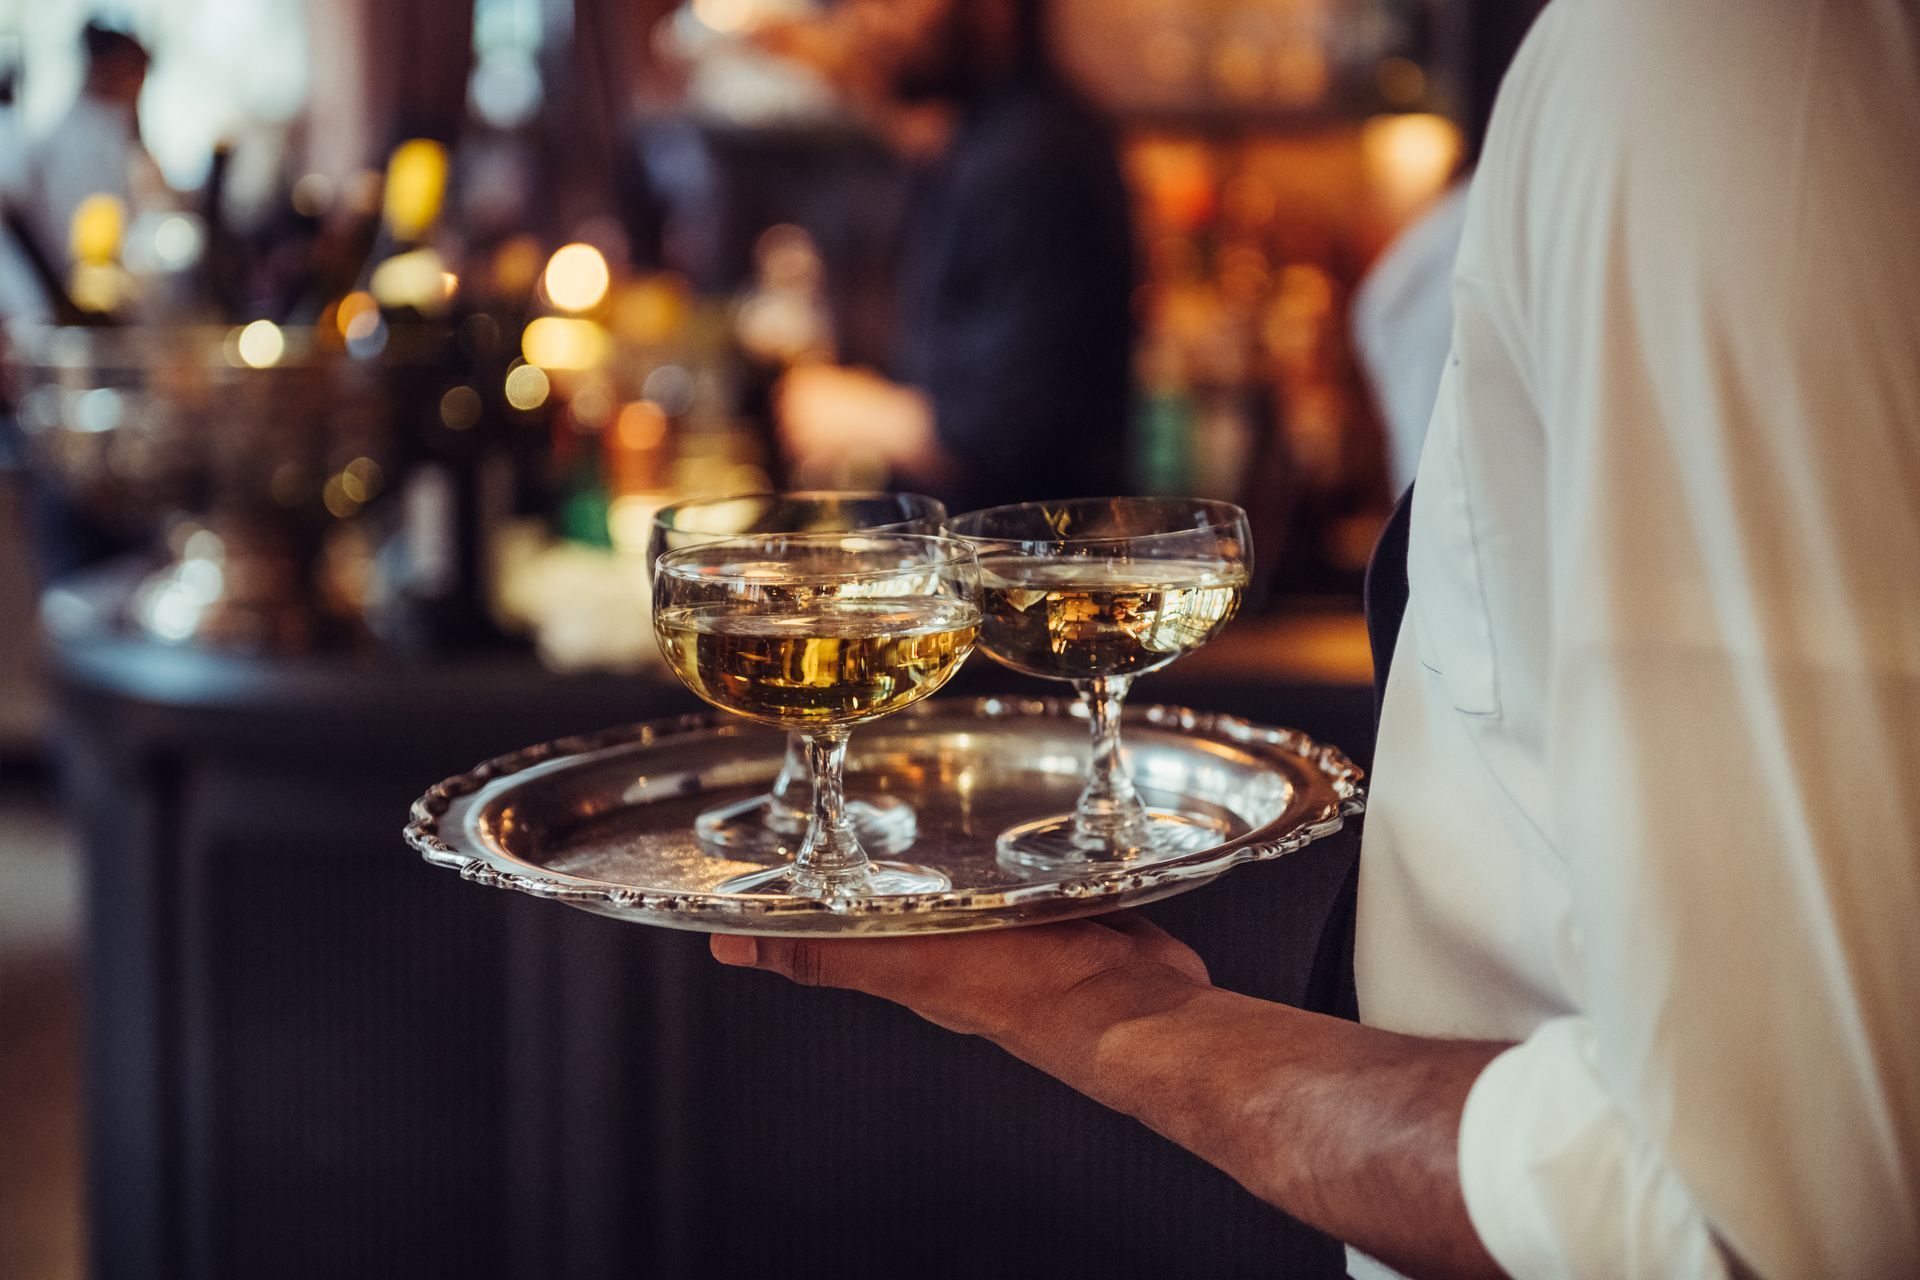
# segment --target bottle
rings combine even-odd
[[[488,645],[500,638],[489,608],[491,580],[489,537],[513,504],[513,470],[505,440],[513,425],[502,420],[503,387],[496,387],[497,344],[474,340],[487,326],[469,326],[458,297],[458,283],[435,248],[448,181],[447,149],[430,139],[412,139],[397,147],[388,163],[380,229],[355,298],[371,297],[378,310],[378,329],[361,335],[362,354],[379,356],[386,371],[390,402],[398,416],[399,495],[381,560],[385,607],[376,628],[388,642],[406,650],[439,651]]]

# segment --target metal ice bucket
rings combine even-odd
[[[11,373],[30,465],[76,509],[105,527],[151,539],[166,551],[167,565],[146,580],[129,604],[128,622],[157,639],[247,650],[290,650],[311,647],[327,632],[331,620],[313,568],[325,533],[373,500],[391,468],[392,415],[380,365],[319,344],[309,329],[243,330],[205,326],[15,329],[9,335]]]

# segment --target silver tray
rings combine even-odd
[[[854,732],[847,762],[849,794],[890,793],[910,802],[918,813],[919,839],[903,856],[946,872],[955,887],[938,893],[828,900],[713,892],[722,881],[760,865],[729,859],[698,843],[692,831],[695,815],[714,804],[764,791],[780,767],[782,736],[728,715],[703,715],[650,722],[547,743],[503,756],[436,785],[415,803],[405,836],[426,860],[480,884],[512,889],[623,920],[686,930],[756,934],[860,935],[947,932],[1039,923],[1118,910],[1200,887],[1240,863],[1272,859],[1334,832],[1365,806],[1361,772],[1338,751],[1297,732],[1174,707],[1140,706],[1125,711],[1126,756],[1146,803],[1215,815],[1227,823],[1225,842],[1149,865],[1055,879],[1022,874],[997,863],[993,839],[1005,827],[1073,807],[1089,756],[1084,710],[1067,700],[932,700]]]

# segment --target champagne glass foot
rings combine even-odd
[[[858,840],[866,849],[886,853],[899,853],[910,847],[918,836],[917,815],[911,804],[892,796],[876,795],[847,801],[847,811]]]
[[[695,823],[696,836],[706,845],[742,860],[792,859],[805,836],[806,811],[799,811],[798,826],[773,820],[775,799],[762,795],[711,808],[698,816]],[[909,848],[918,836],[917,817],[912,806],[890,795],[850,801],[846,808],[857,838],[866,849],[895,854]]]
[[[715,892],[725,894],[759,894],[804,897],[863,897],[942,892],[951,888],[951,881],[944,873],[921,865],[887,861],[870,862],[860,873],[842,880],[822,882],[817,878],[804,876],[792,864],[733,877],[717,886]]]
[[[1228,836],[1228,824],[1222,819],[1163,809],[1148,809],[1127,842],[1092,838],[1078,828],[1074,814],[1063,814],[1015,826],[1001,833],[996,843],[1000,863],[1022,871],[1088,873],[1108,869],[1130,869],[1165,861],[1221,843]]]

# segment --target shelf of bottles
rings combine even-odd
[[[368,640],[421,652],[484,644],[572,609],[589,664],[632,663],[651,653],[633,632],[646,618],[638,562],[653,511],[672,496],[770,487],[768,435],[741,412],[744,361],[797,357],[817,342],[818,264],[809,244],[776,231],[763,244],[763,285],[744,299],[696,297],[678,277],[631,270],[617,225],[588,222],[561,246],[522,231],[477,238],[450,213],[460,186],[445,145],[419,138],[398,145],[384,166],[340,185],[312,175],[290,185],[278,215],[242,233],[219,218],[219,160],[200,206],[132,222],[107,198],[85,202],[73,220],[71,272],[45,280],[62,322],[23,415],[49,446],[41,456],[75,473],[91,459],[108,506],[139,515],[173,563],[143,587],[129,621],[156,638],[259,651]],[[305,613],[299,625],[211,624],[215,612],[232,616],[242,554],[258,562],[267,545],[296,547],[275,616]],[[339,408],[299,418],[329,443],[318,451],[252,423],[220,387],[238,388],[267,402],[330,397]],[[348,389],[373,379],[381,389],[379,425],[338,448]],[[244,473],[221,459],[254,453]]]
[[[1388,503],[1380,431],[1352,354],[1349,303],[1378,252],[1448,184],[1461,157],[1461,131],[1445,114],[1445,78],[1436,73],[1431,6],[1415,0],[1168,3],[1133,0],[1098,7],[1068,0],[1061,30],[1070,67],[1123,121],[1141,248],[1137,409],[1130,442],[1133,483],[1145,492],[1189,492],[1242,502],[1287,558],[1280,591],[1340,591],[1354,582]]]

